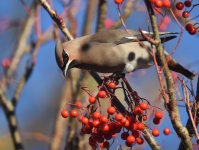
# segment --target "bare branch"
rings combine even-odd
[[[99,4],[98,13],[99,17],[98,15],[97,29],[97,31],[99,31],[103,29],[104,27],[104,22],[106,18],[107,12],[107,0],[99,0]]]
[[[170,103],[166,104],[168,108],[168,112],[170,116],[172,124],[176,132],[181,139],[185,145],[184,146],[188,149],[193,149],[192,147],[192,143],[187,130],[182,124],[180,118],[177,103],[174,86],[173,80],[167,64],[166,63],[166,59],[164,55],[163,48],[161,44],[157,45],[156,44],[157,54],[160,59],[159,64],[162,68],[164,65],[164,74],[167,86],[167,90],[169,97],[169,102]],[[146,4],[151,22],[153,33],[154,31],[154,35],[155,41],[161,41],[160,38],[157,24],[156,19],[151,3],[147,0],[145,0],[145,4]]]

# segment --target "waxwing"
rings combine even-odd
[[[153,46],[142,36],[140,32],[132,30],[128,30],[128,34],[125,30],[116,29],[118,30],[114,30],[102,31],[92,35],[88,35],[63,43],[62,44],[59,40],[56,44],[55,53],[57,63],[60,68],[63,72],[65,77],[68,70],[72,68],[78,68],[83,69],[90,70],[102,73],[127,73],[132,72],[138,69],[147,68],[153,65],[153,60],[151,55],[149,52]],[[171,58],[168,62],[169,69],[182,74],[188,78],[192,80],[195,75],[194,74],[182,66],[173,59]],[[160,32],[161,40],[162,44],[163,43],[172,39],[175,38],[177,33],[169,32]],[[150,37],[154,37],[152,33],[145,31],[143,31],[144,34]],[[141,46],[140,41],[145,45],[145,47]],[[165,50],[165,55],[169,55],[166,52]]]

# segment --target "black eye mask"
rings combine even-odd
[[[69,59],[69,55],[63,50],[62,54],[63,58],[64,65],[63,65],[61,69],[64,70],[66,66],[67,62],[68,64]]]

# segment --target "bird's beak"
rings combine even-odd
[[[67,71],[68,73],[69,66],[71,62],[71,60],[69,60],[66,65],[63,71],[64,77],[68,76],[67,75]]]

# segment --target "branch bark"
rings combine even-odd
[[[188,133],[187,129],[182,125],[179,114],[177,103],[174,86],[173,80],[169,69],[167,64],[166,59],[164,55],[164,51],[162,46],[163,45],[159,44],[157,45],[156,46],[157,54],[160,59],[159,64],[162,68],[164,65],[164,71],[163,69],[165,79],[166,81],[167,88],[167,92],[169,97],[169,103],[164,104],[168,107],[168,113],[169,113],[172,124],[176,132],[181,139],[183,143],[187,150],[191,150],[193,149],[191,140]],[[156,17],[153,10],[151,3],[147,0],[145,0],[145,2],[149,15],[151,23],[155,41],[159,42],[160,43],[160,38],[157,24]]]
[[[199,116],[198,118],[199,110],[199,76],[198,78],[197,87],[195,101],[194,105],[191,111],[192,112],[194,112],[195,111],[197,115],[196,116],[196,123],[195,121],[196,127],[197,127],[199,123]],[[193,125],[191,119],[192,118],[188,118],[186,125],[187,130],[188,128],[189,136],[192,138],[194,135],[194,130]],[[183,143],[182,140],[179,146],[178,150],[186,150],[186,148],[185,148]],[[199,141],[197,141],[198,145],[199,147]]]

